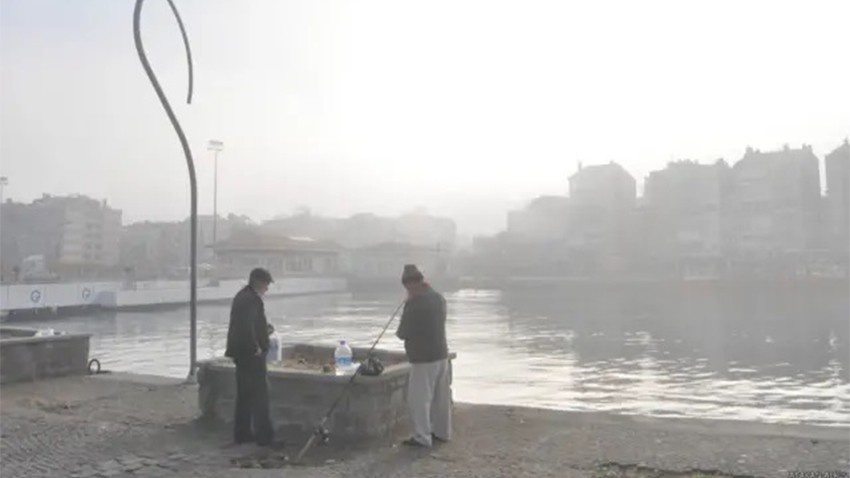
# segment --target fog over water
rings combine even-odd
[[[677,296],[639,292],[621,294],[537,291],[463,290],[446,295],[450,305],[449,332],[450,346],[458,355],[454,369],[455,396],[460,401],[649,415],[719,418],[850,426],[850,380],[847,298],[835,293],[726,292],[722,293],[697,291]],[[34,323],[68,331],[93,333],[91,356],[99,358],[106,369],[183,376],[188,372],[188,315],[185,309],[168,311],[123,313]],[[330,344],[343,337],[356,346],[369,346],[397,305],[399,297],[388,295],[347,295],[267,300],[267,312],[286,342],[318,342]],[[199,308],[199,357],[206,358],[223,353],[229,310],[226,305],[204,305]],[[388,333],[380,347],[400,350],[402,345]]]

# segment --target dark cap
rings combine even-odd
[[[266,284],[270,284],[274,282],[270,273],[266,269],[262,268],[255,268],[250,272],[249,281],[252,283],[257,282],[261,282]]]
[[[412,264],[404,265],[404,268],[401,280],[403,285],[404,284],[421,282],[424,280],[424,276],[417,266]]]

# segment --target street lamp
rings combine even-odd
[[[188,140],[148,60],[142,43],[141,30],[141,12],[144,0],[136,0],[133,15],[133,33],[135,49],[144,70],[180,142],[184,157],[187,165],[190,189],[190,344],[190,368],[187,381],[191,383],[196,382],[197,348],[197,210],[198,197],[195,166]],[[194,80],[191,51],[187,35],[181,18],[172,0],[167,1],[177,21],[182,36],[187,57],[189,81],[187,99],[187,104],[191,104]]]
[[[208,144],[208,151],[214,151],[214,195],[213,202],[214,200],[213,209],[214,207],[213,216],[213,244],[215,244],[217,240],[217,169],[219,153],[223,150],[223,142],[216,140],[210,140]]]
[[[4,203],[3,202],[3,193],[4,189],[8,184],[8,178],[4,176],[0,177],[0,204]]]
[[[8,178],[4,176],[3,176],[1,177],[0,178],[0,211],[2,211],[3,197],[4,188],[8,185]],[[2,229],[2,219],[0,219],[0,229]],[[2,275],[2,265],[0,265],[0,275]]]

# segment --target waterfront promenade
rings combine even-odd
[[[0,285],[0,314],[22,314],[24,320],[37,312],[51,311],[55,313],[91,308],[110,310],[147,310],[159,307],[178,307],[188,305],[190,296],[189,281],[140,281],[127,284],[114,281],[110,282],[86,282]],[[342,277],[306,277],[283,277],[269,287],[268,297],[289,297],[309,295],[342,293],[348,289],[347,280]],[[198,303],[228,303],[239,289],[245,286],[244,278],[217,282],[203,281],[198,286]]]
[[[455,406],[455,441],[429,451],[406,450],[385,443],[354,451],[330,447],[315,450],[307,466],[283,466],[285,454],[294,454],[300,442],[273,454],[252,446],[230,447],[228,427],[198,421],[197,388],[174,379],[118,373],[2,386],[2,477],[198,476],[217,477],[448,477],[613,477],[748,476],[787,477],[798,471],[846,471],[850,462],[850,430],[845,428],[676,419],[661,419],[462,404]]]

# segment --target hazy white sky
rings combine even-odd
[[[846,1],[493,1],[248,1],[178,0],[195,57],[196,93],[194,105],[185,106],[186,68],[179,32],[165,0],[147,0],[142,27],[149,56],[186,129],[198,161],[202,213],[211,211],[213,167],[205,142],[214,137],[226,143],[219,170],[219,209],[263,219],[306,205],[318,213],[340,215],[368,211],[389,215],[424,205],[430,212],[454,216],[464,233],[491,232],[504,226],[506,208],[541,194],[563,194],[575,165],[617,160],[639,179],[674,158],[738,160],[748,144],[763,150],[811,143],[819,156],[837,147],[850,132],[850,3]],[[77,192],[105,199],[124,210],[125,220],[183,218],[188,212],[188,179],[180,147],[132,49],[131,0],[3,0],[0,5],[0,172],[11,181],[4,194],[17,200]]]

